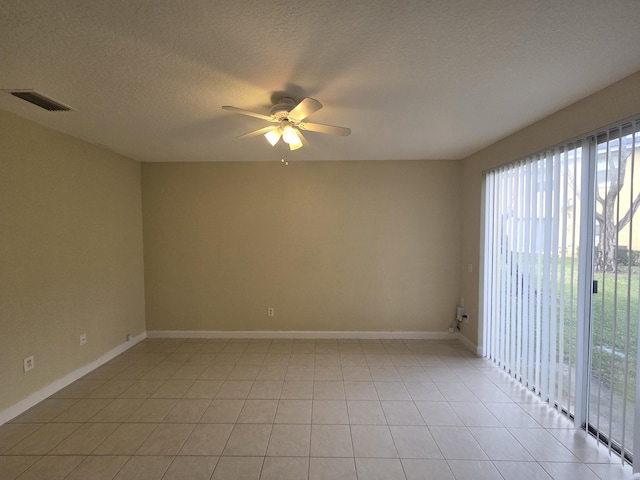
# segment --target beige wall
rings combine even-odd
[[[459,292],[460,208],[459,188],[460,163],[432,161],[364,162],[292,162],[287,168],[279,163],[146,163],[142,165],[147,330],[195,330],[392,331],[446,332],[455,310]],[[275,317],[267,318],[267,307],[275,307]]]
[[[480,258],[481,212],[483,170],[513,161],[546,148],[592,131],[636,114],[640,113],[640,72],[639,72],[538,122],[496,143],[465,159],[462,164],[462,185],[465,191],[462,212],[464,241],[462,246],[461,273],[461,295],[465,300],[465,307],[470,316],[470,323],[463,327],[463,335],[474,344],[478,344],[478,325],[480,284],[478,263]],[[473,264],[473,273],[468,273],[467,264]]]
[[[144,302],[140,170],[140,164],[7,113],[0,112],[0,411],[73,371],[89,363],[124,342],[127,333],[137,334],[144,331]],[[28,355],[35,355],[35,369],[24,375],[21,361]],[[79,347],[79,337],[83,332],[89,336],[87,345]]]

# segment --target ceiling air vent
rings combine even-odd
[[[20,90],[18,91],[10,91],[11,94],[26,101],[49,111],[60,112],[72,111],[73,109],[63,104],[45,96],[32,90]]]

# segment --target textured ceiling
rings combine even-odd
[[[0,0],[0,89],[33,89],[77,109],[69,113],[49,113],[5,93],[0,93],[0,108],[141,161],[213,161],[280,160],[282,149],[269,146],[262,137],[239,140],[234,137],[266,125],[262,120],[225,112],[219,107],[227,105],[268,113],[273,92],[285,91],[296,97],[313,96],[325,105],[309,121],[351,127],[353,135],[343,138],[307,132],[308,147],[285,154],[290,160],[459,159],[640,69],[640,6],[637,0],[420,0],[287,1],[230,0]]]

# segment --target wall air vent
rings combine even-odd
[[[18,90],[16,91],[10,91],[11,94],[26,101],[49,111],[56,112],[64,112],[73,110],[72,108],[45,96],[32,90]]]

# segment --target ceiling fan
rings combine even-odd
[[[315,123],[303,122],[307,117],[322,108],[322,104],[317,100],[307,97],[297,103],[295,99],[290,97],[281,97],[276,104],[271,107],[270,114],[266,115],[230,106],[223,106],[222,108],[229,111],[261,119],[274,124],[242,135],[236,138],[246,138],[260,135],[264,135],[271,145],[275,146],[281,138],[289,145],[290,150],[296,150],[307,143],[301,131],[309,131],[344,136],[348,136],[352,131],[348,128]]]

